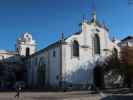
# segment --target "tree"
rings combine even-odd
[[[11,64],[5,63],[0,63],[0,83],[3,89],[4,87],[7,88],[5,87],[11,88],[14,84],[16,80],[15,72],[12,67]]]
[[[133,80],[132,82],[133,78],[132,79],[133,74],[133,47],[127,46],[121,48],[120,57],[121,61],[121,65],[123,68],[125,78],[124,83],[124,85],[128,87],[132,87]]]
[[[117,87],[115,86],[119,87],[123,85],[123,81],[125,76],[125,67],[121,65],[120,59],[119,58],[116,52],[112,52],[112,55],[107,58],[104,63],[103,62],[105,77],[104,75],[105,81],[105,85],[108,87]]]

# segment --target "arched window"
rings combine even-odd
[[[100,54],[100,40],[98,35],[96,34],[95,33],[94,40],[94,54]]]
[[[73,45],[73,56],[78,57],[79,57],[79,45],[78,41],[74,40]]]
[[[117,56],[118,58],[118,51],[115,47],[113,50],[113,53],[116,58]]]
[[[26,56],[29,56],[30,54],[30,48],[26,48]]]

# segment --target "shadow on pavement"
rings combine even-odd
[[[133,96],[126,96],[118,95],[120,96],[115,96],[111,95],[113,96],[108,96],[104,98],[100,99],[103,100],[133,100]]]
[[[108,89],[106,91],[106,89],[102,91],[105,93],[120,94],[124,94],[133,93],[133,88],[117,88],[115,89]]]

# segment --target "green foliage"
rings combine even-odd
[[[111,72],[115,74],[112,75],[117,74],[114,76],[119,75],[121,75],[124,80],[124,85],[128,87],[131,87],[132,83],[132,81],[133,77],[132,79],[133,73],[133,65],[129,65],[127,64],[121,63],[120,59],[118,58],[116,54],[113,53],[110,57],[108,57],[103,65],[104,65],[104,72],[107,73]]]
[[[14,86],[12,85],[15,83],[16,79],[15,72],[12,67],[8,66],[9,65],[0,64],[0,82],[2,82],[6,88],[7,86],[8,88],[8,85]]]
[[[105,71],[108,71],[114,69],[120,69],[120,62],[118,58],[113,55],[109,57],[108,57],[105,62],[105,68],[104,66]]]
[[[128,87],[132,87],[133,80],[132,82],[133,78],[132,79],[133,74],[133,65],[124,64],[123,67],[124,65],[124,72],[125,80],[125,84],[124,85]]]

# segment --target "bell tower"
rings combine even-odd
[[[20,54],[18,55],[24,56],[28,56],[36,52],[36,44],[35,40],[33,40],[31,33],[25,32],[27,33],[23,33],[20,38],[17,39],[16,46],[16,51]]]

